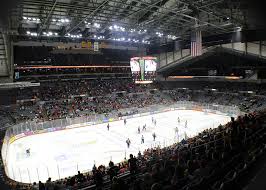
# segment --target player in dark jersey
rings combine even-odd
[[[142,134],[141,140],[141,144],[144,144],[144,136]]]
[[[140,134],[140,127],[138,127],[138,134]]]
[[[131,142],[129,138],[126,140],[127,146],[129,149]]]
[[[153,141],[155,141],[156,137],[155,131],[152,135],[153,137]]]
[[[142,130],[142,131],[146,131],[146,124],[144,124]]]
[[[30,148],[28,149],[26,149],[26,154],[28,158],[30,155]]]
[[[108,122],[107,126],[108,132],[110,127],[109,123]]]

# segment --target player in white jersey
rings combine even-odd
[[[187,128],[187,119],[185,122],[185,128]]]
[[[177,126],[176,128],[175,126],[175,133],[178,134],[178,130],[179,131]]]

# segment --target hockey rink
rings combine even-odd
[[[171,145],[175,142],[180,141],[186,136],[193,137],[206,128],[211,128],[216,127],[220,124],[224,124],[230,121],[230,117],[224,115],[208,114],[201,112],[189,110],[178,110],[154,114],[153,117],[157,122],[155,127],[152,121],[152,115],[129,119],[128,118],[125,126],[123,120],[110,122],[110,131],[107,130],[107,123],[65,130],[28,136],[17,140],[9,146],[7,154],[7,173],[10,178],[20,182],[31,183],[40,181],[45,182],[49,176],[54,180],[76,175],[78,171],[84,172],[91,170],[95,163],[97,167],[102,164],[107,165],[111,159],[115,164],[121,161],[126,157],[128,160],[130,154],[137,156],[137,152],[159,145],[162,147]],[[138,134],[138,127],[142,128],[145,123],[148,129]],[[130,149],[128,148],[126,142],[128,137],[131,141]],[[144,135],[144,144],[141,144],[141,136]],[[155,142],[153,139],[153,132],[157,136]],[[30,154],[26,154],[26,149],[30,149]],[[178,126],[178,135],[174,130]],[[181,119],[180,124],[178,124],[178,117]],[[184,126],[187,119],[187,127]]]

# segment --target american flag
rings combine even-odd
[[[201,31],[199,30],[197,30],[191,34],[191,56],[194,57],[202,55],[202,38]]]

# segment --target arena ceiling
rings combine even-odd
[[[196,27],[200,27],[204,35],[210,35],[231,32],[241,27],[245,26],[245,13],[243,4],[238,0],[23,0],[12,9],[9,18],[9,31],[16,35],[22,35],[37,39],[40,37],[49,37],[88,38],[106,40],[128,41],[148,43],[155,40],[159,41],[172,40],[189,36],[192,30]]]

